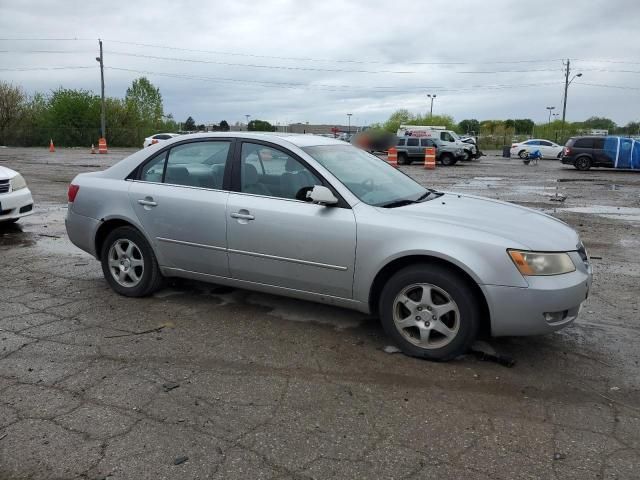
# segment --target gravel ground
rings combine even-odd
[[[176,282],[149,299],[118,297],[106,286],[98,262],[69,244],[64,229],[66,186],[76,173],[104,168],[130,153],[113,148],[108,155],[90,155],[86,149],[0,149],[0,163],[23,172],[37,202],[36,213],[13,227],[0,227],[0,479],[163,479],[330,478],[617,479],[640,478],[640,256],[640,174],[600,170],[582,173],[551,160],[527,168],[520,160],[491,157],[430,172],[417,165],[401,168],[425,185],[510,201],[551,213],[578,229],[593,259],[595,277],[592,292],[577,322],[561,332],[542,337],[493,339],[490,345],[518,362],[511,369],[471,354],[442,365],[384,352],[388,343],[377,320],[337,308],[192,282]]]

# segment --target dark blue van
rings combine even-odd
[[[601,167],[640,170],[640,140],[628,137],[614,136],[599,137],[593,136],[585,136],[583,137],[573,137],[568,140],[562,153],[561,160],[563,164],[573,165],[576,169],[585,171],[593,167]]]

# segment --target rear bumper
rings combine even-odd
[[[491,318],[491,332],[493,336],[521,336],[546,334],[563,328],[572,323],[577,317],[582,304],[587,298],[592,280],[591,271],[578,270],[568,274],[549,277],[529,277],[527,282],[531,285],[527,288],[487,285],[482,287],[489,306]]]
[[[33,214],[33,204],[34,204],[31,192],[28,188],[22,188],[22,189],[5,194],[0,194],[0,222],[17,219],[29,215]]]
[[[565,156],[561,157],[561,162],[564,164],[574,165],[574,159],[570,157],[563,157]]]
[[[81,215],[73,212],[72,207],[70,203],[65,221],[66,230],[69,238],[73,244],[82,250],[89,253],[97,258],[97,253],[95,250],[95,234],[100,224],[99,220]]]

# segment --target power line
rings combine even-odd
[[[601,84],[593,83],[579,82],[575,82],[575,84],[587,86],[601,87],[608,88],[618,89],[629,90],[633,90],[640,91],[640,87],[621,86],[617,85]]]
[[[413,93],[416,91],[422,91],[426,89],[437,89],[438,91],[449,92],[472,91],[483,89],[497,90],[515,88],[523,88],[553,85],[558,85],[562,82],[548,82],[523,84],[473,85],[462,88],[452,88],[444,86],[417,86],[413,87],[390,89],[395,87],[379,86],[363,87],[344,85],[311,84],[280,82],[257,81],[220,77],[213,77],[173,73],[142,70],[117,67],[105,67],[105,69],[129,72],[147,75],[153,75],[192,80],[198,80],[211,82],[230,83],[239,83],[260,86],[265,86],[296,89],[303,88],[342,92],[346,89],[364,91],[375,91],[379,93]]]
[[[335,69],[308,67],[299,67],[276,65],[248,64],[225,62],[210,60],[194,59],[190,59],[174,57],[167,57],[148,55],[114,51],[106,51],[111,55],[115,55],[158,60],[194,63],[214,64],[219,65],[269,69],[304,71],[341,72],[339,73],[358,73],[379,74],[383,73],[394,74],[411,74],[418,73],[413,71],[371,70],[339,69]]]

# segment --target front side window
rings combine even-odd
[[[434,144],[432,140],[430,139],[421,139],[421,146],[430,147],[434,146]]]
[[[541,146],[545,146],[550,147],[554,145],[550,142],[546,141],[541,141],[539,142]]]
[[[595,138],[594,141],[593,148],[598,149],[603,149],[604,147],[605,139],[601,137],[599,138]]]
[[[290,199],[305,200],[305,193],[315,185],[322,185],[321,180],[308,168],[295,158],[277,149],[262,145],[246,142],[242,144],[241,157],[241,192]]]
[[[359,199],[368,204],[378,206],[385,206],[398,202],[406,201],[410,203],[422,199],[428,191],[409,177],[379,158],[352,146],[346,145],[329,145],[302,148],[302,149],[329,171]]]

